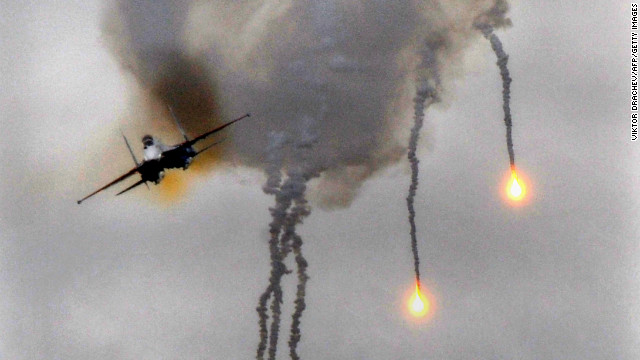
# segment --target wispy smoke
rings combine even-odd
[[[508,59],[508,55],[504,52],[502,44],[498,37],[493,32],[493,27],[486,24],[479,24],[481,25],[476,25],[482,32],[485,37],[490,41],[492,48],[498,58],[497,63],[498,67],[499,67],[503,85],[503,101],[504,121],[506,128],[506,138],[511,170],[515,169],[515,157],[512,138],[512,121],[510,105],[510,83],[512,82],[507,65]]]

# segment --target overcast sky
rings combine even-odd
[[[397,145],[407,140],[412,123],[412,71],[408,66],[420,40],[413,36],[434,25],[452,28],[426,16],[428,26],[415,17],[404,22],[404,7],[382,2],[361,5],[351,19],[340,6],[249,1],[235,8],[231,2],[201,2],[167,15],[167,32],[148,32],[128,43],[113,43],[122,29],[135,33],[136,16],[118,18],[113,5],[99,1],[0,1],[0,359],[253,359],[258,345],[258,317],[255,309],[269,278],[269,208],[274,198],[263,193],[262,149],[269,131],[287,129],[290,113],[338,123],[360,113],[379,122],[356,124],[376,133],[369,138],[353,138],[352,147],[328,140],[317,152],[336,165],[333,174],[310,183],[311,214],[298,228],[310,268],[299,353],[303,359],[640,359],[639,143],[631,143],[629,130],[629,5],[616,2],[513,1],[507,15],[514,25],[496,31],[509,55],[516,162],[530,189],[526,206],[512,207],[502,198],[509,165],[504,136],[500,74],[488,41],[470,32],[467,12],[492,1],[448,1],[447,19],[461,19],[451,47],[441,53],[443,101],[428,109],[419,145],[420,182],[415,204],[423,284],[433,296],[434,311],[429,321],[418,322],[407,318],[405,304],[414,278],[405,200],[411,174],[404,154],[397,156]],[[139,138],[146,132],[161,134],[167,143],[181,141],[170,124],[148,122],[165,109],[147,100],[146,82],[163,68],[126,62],[137,43],[158,39],[189,43],[187,50],[214,64],[220,73],[216,96],[222,110],[213,111],[223,120],[252,111],[252,122],[240,124],[227,133],[230,145],[226,164],[174,175],[150,191],[141,187],[114,198],[119,189],[109,189],[79,206],[75,203],[80,198],[131,168],[131,161],[118,129],[128,134],[140,159],[142,153]],[[294,293],[295,275],[284,277],[284,311],[278,358],[288,358],[287,340]],[[316,66],[326,53],[307,52],[307,36],[327,34],[331,69],[338,74],[326,82],[316,81],[328,74]],[[320,121],[315,130],[342,138],[350,127],[335,129],[334,123]],[[369,36],[386,36],[370,62]],[[153,9],[157,28],[165,28],[162,7]],[[290,108],[281,108],[278,96],[295,97]],[[309,105],[303,101],[316,91],[321,101]],[[277,29],[294,29],[286,38]],[[269,61],[261,62],[261,50],[269,54]],[[345,99],[346,108],[332,106]]]

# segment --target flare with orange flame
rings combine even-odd
[[[517,202],[519,202],[523,200],[526,194],[526,188],[524,182],[519,178],[515,168],[512,168],[511,173],[511,177],[508,183],[506,190],[507,195],[510,200]]]
[[[424,296],[420,290],[420,287],[418,283],[416,283],[415,292],[410,298],[408,302],[408,307],[410,312],[413,317],[421,318],[428,314],[430,309],[430,303],[428,299]]]

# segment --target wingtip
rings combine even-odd
[[[77,203],[78,205],[82,203],[82,200],[78,200]]]
[[[247,112],[246,117],[250,117],[251,115],[252,114],[248,113]]]

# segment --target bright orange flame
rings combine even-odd
[[[409,309],[411,314],[416,317],[423,317],[429,312],[430,308],[430,302],[420,291],[418,284],[416,286],[415,293],[411,297],[408,303]]]
[[[524,198],[526,191],[525,185],[520,178],[519,180],[516,172],[513,168],[511,175],[511,179],[507,188],[507,194],[510,199],[514,201],[520,201]]]
[[[193,182],[197,175],[208,174],[209,170],[221,163],[221,159],[222,149],[214,147],[196,158],[186,171],[179,169],[166,169],[165,176],[161,182],[154,189],[154,197],[163,205],[168,207],[174,205],[184,199],[190,187],[195,185]]]

